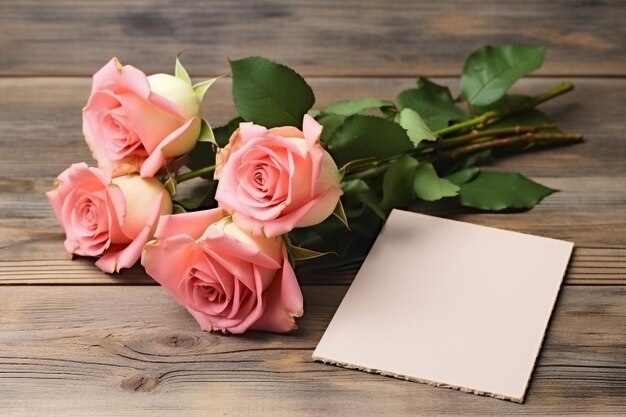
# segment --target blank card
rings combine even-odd
[[[394,209],[313,354],[313,358],[323,362],[435,385],[522,402],[573,247],[572,243],[407,212]]]

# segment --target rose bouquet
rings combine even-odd
[[[479,210],[529,209],[554,191],[516,173],[482,170],[479,166],[502,153],[583,141],[581,135],[563,133],[536,106],[574,88],[566,81],[534,96],[508,95],[509,88],[520,78],[541,66],[545,48],[508,45],[482,47],[469,56],[463,69],[459,97],[454,98],[448,88],[420,76],[416,87],[402,91],[394,102],[371,97],[336,102],[323,109],[314,110],[314,93],[304,79],[291,69],[258,56],[230,61],[234,102],[239,115],[224,126],[213,129],[201,113],[201,100],[216,78],[195,84],[177,58],[174,75],[161,74],[149,75],[113,59],[94,75],[91,94],[83,112],[83,135],[99,167],[74,164],[58,176],[56,188],[46,194],[66,234],[65,247],[69,254],[99,258],[95,265],[109,274],[141,262],[147,272],[186,308],[204,330],[241,333],[249,329],[284,332],[295,329],[295,318],[303,315],[303,299],[293,268],[335,271],[357,268],[392,208],[408,207],[414,200],[433,201],[447,199]],[[179,198],[178,184],[194,178],[204,178],[205,185],[191,197]]]

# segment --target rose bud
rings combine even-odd
[[[259,330],[275,332],[286,332],[295,328],[294,318],[303,315],[303,298],[293,270],[290,266],[282,239],[248,235],[238,228],[221,209],[207,210],[161,217],[153,240],[145,246],[142,261],[147,273],[162,285],[182,305],[188,310],[203,330],[210,331],[219,330],[232,333],[242,333],[248,330]]]
[[[143,178],[137,175],[121,176],[113,179],[106,173],[98,169],[89,167],[82,162],[71,166],[57,177],[57,188],[46,193],[58,220],[66,232],[65,248],[69,254],[101,258],[95,263],[102,271],[112,273],[132,266],[140,258],[143,245],[152,238],[160,215],[172,213],[171,198],[159,181],[153,178]]]
[[[216,170],[219,180],[215,198],[222,208],[233,214],[233,220],[242,229],[255,234],[263,234],[268,237],[282,235],[297,227],[311,226],[319,223],[331,215],[342,193],[340,186],[340,176],[336,165],[332,158],[322,147],[319,141],[322,126],[306,114],[302,131],[294,127],[281,127],[270,129],[250,123],[241,123],[239,129],[231,138],[229,145],[218,153]]]
[[[124,65],[114,58],[94,75],[91,93],[87,104],[83,110],[83,132],[87,143],[100,167],[115,176],[139,171],[143,177],[154,176],[170,159],[184,154],[193,148],[199,135],[201,127],[200,101],[189,84],[171,75],[157,74],[148,77],[134,66]]]

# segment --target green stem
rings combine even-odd
[[[562,82],[531,98],[525,103],[520,106],[499,111],[492,110],[482,114],[469,120],[452,125],[434,132],[436,136],[440,137],[455,132],[469,128],[486,124],[489,122],[493,122],[514,113],[533,108],[542,103],[570,91],[575,87],[571,82]]]
[[[504,147],[519,144],[525,144],[524,150],[530,149],[537,143],[570,144],[583,142],[583,138],[581,134],[535,133],[526,133],[526,134],[490,140],[482,141],[478,143],[474,143],[451,150],[432,154],[420,160],[427,162],[435,162],[448,159],[454,159],[483,150]]]
[[[467,142],[471,142],[479,138],[489,137],[491,136],[496,137],[513,134],[530,133],[545,129],[554,128],[555,124],[538,124],[540,125],[528,126],[518,126],[496,129],[489,129],[481,131],[474,131],[468,134],[449,138],[439,141],[433,144],[432,148],[437,149],[445,149],[459,145]]]
[[[454,159],[483,150],[504,147],[519,144],[526,144],[523,150],[531,149],[536,143],[571,144],[584,142],[581,134],[540,133],[529,132],[524,134],[515,136],[493,139],[489,137],[480,138],[474,143],[449,150],[440,152],[432,152],[425,155],[417,155],[416,159],[421,162],[427,162],[431,163],[445,160]],[[345,176],[346,179],[365,179],[377,176],[384,172],[392,160],[390,159],[384,161],[378,162],[377,165],[366,170],[356,172]]]
[[[177,175],[174,178],[177,184],[194,178],[195,178],[211,173],[215,170],[215,165],[205,167],[192,171]]]
[[[481,115],[465,121],[438,130],[433,132],[436,136],[440,137],[450,133],[481,125],[485,123],[490,119],[495,117],[499,114],[494,111],[490,111]]]

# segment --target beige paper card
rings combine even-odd
[[[450,387],[518,402],[522,402],[573,247],[572,243],[475,225],[402,211],[393,210],[378,238],[313,354],[313,359],[328,363],[440,386]]]

